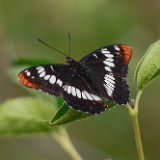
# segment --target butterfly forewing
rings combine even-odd
[[[124,77],[126,77],[128,70],[128,64],[131,57],[131,49],[127,45],[117,44],[116,45],[112,45],[103,47],[89,54],[81,59],[80,62],[81,63],[91,70],[93,70],[94,74],[98,77],[99,83],[101,90],[105,89],[105,93],[103,90],[103,97],[111,101],[115,102],[119,104],[126,104],[129,100],[129,88],[127,83],[124,79]]]
[[[60,65],[52,64],[50,65],[42,65],[28,68],[19,73],[19,75],[18,76],[20,81],[27,87],[36,89],[41,90],[50,94],[53,95],[57,96],[62,95],[63,91],[63,86],[69,82],[71,77],[74,72],[69,65]],[[70,71],[70,76],[68,76],[68,71]]]
[[[126,77],[128,69],[128,64],[132,54],[130,47],[126,46],[128,45],[117,44],[116,45],[112,45],[103,47],[96,50],[84,57],[79,61],[84,64],[89,68],[93,69],[98,72],[103,76],[103,73],[110,72],[115,72],[113,73],[122,77]]]

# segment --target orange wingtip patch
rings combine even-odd
[[[125,45],[120,45],[121,48],[124,52],[124,60],[125,64],[128,64],[130,60],[132,53],[131,48],[129,46]]]
[[[22,71],[20,74],[19,72],[18,79],[19,81],[27,87],[37,89],[41,89],[41,87],[29,81],[29,78],[28,80],[26,76]]]

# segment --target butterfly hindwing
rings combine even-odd
[[[92,114],[97,114],[103,112],[107,107],[107,106],[102,100],[100,96],[100,93],[95,90],[97,89],[93,87],[93,82],[89,81],[88,77],[85,77],[81,75],[75,74],[77,75],[73,76],[69,84],[67,84],[65,88],[63,93],[64,99],[67,104],[73,108],[82,112],[86,112]]]

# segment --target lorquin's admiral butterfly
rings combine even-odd
[[[84,57],[78,62],[69,57],[66,57],[67,64],[53,64],[41,65],[28,68],[19,73],[18,77],[22,84],[23,84],[27,87],[32,88],[43,91],[55,96],[63,96],[65,101],[68,105],[74,109],[82,112],[86,112],[92,114],[98,114],[102,112],[108,108],[107,104],[102,101],[102,97],[112,102],[114,102],[120,105],[125,104],[129,101],[129,95],[130,93],[128,85],[125,79],[124,79],[127,75],[128,68],[128,64],[132,54],[129,46],[121,44],[116,44],[114,45],[106,46],[98,49],[89,54]]]

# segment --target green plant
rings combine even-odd
[[[43,100],[39,96],[37,92],[31,91],[28,91],[36,96],[18,98],[4,102],[0,107],[0,135],[3,136],[26,135],[35,134],[50,133],[64,149],[66,151],[70,154],[73,159],[80,160],[82,159],[75,149],[71,142],[69,137],[65,129],[62,125],[63,124],[71,122],[75,120],[82,119],[90,116],[89,114],[85,114],[74,110],[69,108],[67,105],[63,104],[63,99],[60,97],[54,99],[54,101],[48,96],[43,95]],[[145,87],[160,74],[160,40],[151,45],[141,60],[138,65],[135,74],[135,83],[137,87],[137,95],[136,99],[131,101],[131,104],[127,104],[126,107],[127,107],[133,123],[135,133],[135,137],[136,141],[139,160],[144,160],[144,156],[140,134],[138,119],[138,113],[139,103],[140,97],[143,92]],[[25,60],[19,60],[14,63],[14,68],[10,70],[11,77],[16,77],[18,72],[26,65],[26,66],[31,63],[36,64],[40,62],[32,62]],[[109,104],[109,109],[113,108],[115,104]],[[63,106],[60,109],[59,106]],[[55,112],[55,114],[52,118],[52,116]]]

